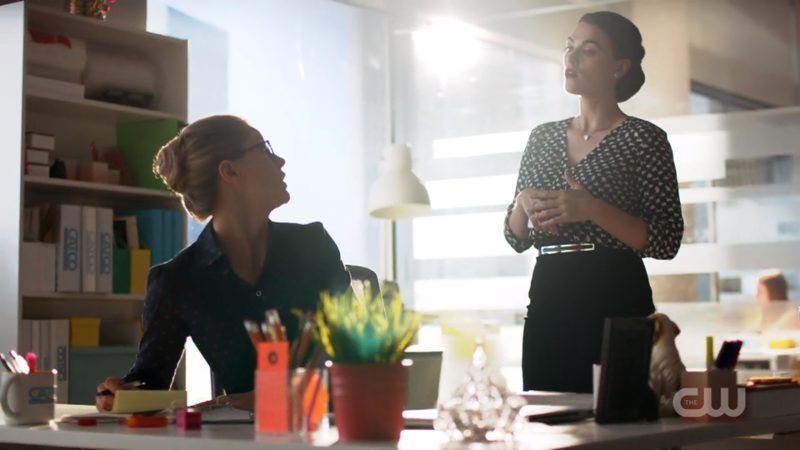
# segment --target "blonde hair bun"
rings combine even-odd
[[[241,156],[254,130],[244,119],[229,115],[216,115],[201,119],[184,128],[178,135],[160,149],[153,162],[153,172],[162,179],[166,186],[181,197],[184,207],[195,219],[202,222],[210,217],[216,204],[219,181],[218,174],[219,166],[223,161],[235,159]]]

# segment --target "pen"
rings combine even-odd
[[[301,366],[309,350],[309,347],[311,343],[311,326],[310,322],[305,322],[300,338],[294,342],[297,344],[290,355],[290,368],[294,369]]]
[[[261,324],[261,330],[265,338],[265,342],[276,342],[276,336],[274,332],[267,322],[265,322]]]
[[[322,383],[323,377],[324,365],[326,361],[326,356],[324,353],[320,359],[319,372],[315,385],[314,389],[310,403],[307,413],[307,423],[311,423],[312,417],[315,409],[318,396]]]
[[[283,328],[277,311],[273,309],[274,310],[267,310],[265,313],[265,317],[268,333],[268,335],[271,340],[270,342],[285,342],[285,335],[283,332]]]
[[[284,342],[286,339],[284,328],[281,322],[280,317],[277,310],[268,310],[268,314],[271,316],[273,325],[276,333],[278,342]]]
[[[2,363],[2,365],[8,372],[13,373],[18,373],[18,371],[10,364],[9,363],[5,356],[1,353],[0,354],[0,363]]]
[[[247,332],[255,348],[257,348],[259,343],[265,342],[265,338],[260,329],[259,325],[254,321],[248,319],[244,321],[244,325]]]
[[[18,369],[18,373],[27,374],[31,373],[31,370],[27,363],[25,359],[21,356],[14,350],[10,350],[10,354],[13,362]]]
[[[123,385],[118,388],[118,390],[130,390],[144,385],[144,382],[134,381]],[[103,396],[114,395],[111,391],[107,389],[97,393],[96,396]]]
[[[37,359],[36,354],[32,352],[28,352],[25,357],[25,359],[31,373],[35,372],[36,371],[37,363]]]

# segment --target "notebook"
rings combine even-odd
[[[187,399],[187,395],[186,391],[144,390],[120,390],[115,393],[114,405],[110,413],[115,414],[128,414],[139,413],[149,411],[165,410],[172,407],[186,407]]]

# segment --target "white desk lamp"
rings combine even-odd
[[[383,278],[392,282],[396,281],[395,259],[395,236],[394,221],[413,218],[428,214],[431,209],[429,195],[426,188],[412,170],[411,150],[408,146],[400,144],[392,144],[385,149],[379,168],[380,174],[372,187],[369,198],[369,212],[370,216],[387,220],[382,239],[383,249],[382,254],[384,269]]]

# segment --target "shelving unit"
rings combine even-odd
[[[26,130],[49,134],[56,136],[56,146],[51,158],[67,158],[80,161],[89,159],[89,145],[95,142],[100,150],[117,145],[117,125],[162,119],[186,122],[188,106],[188,41],[149,33],[143,30],[122,28],[109,23],[19,1],[0,6],[0,58],[3,62],[0,73],[0,149],[3,153],[3,163],[0,167],[0,187],[3,193],[4,214],[0,218],[0,310],[0,351],[19,348],[22,337],[22,319],[45,320],[75,317],[99,317],[104,324],[140,319],[145,296],[136,294],[105,294],[81,292],[22,291],[21,263],[23,210],[28,205],[44,204],[71,204],[112,208],[117,212],[152,209],[182,210],[180,198],[164,190],[25,175],[23,161]],[[149,108],[132,107],[34,89],[25,82],[27,36],[31,30],[85,41],[88,57],[95,51],[113,52],[121,57],[132,57],[153,65],[158,76],[157,91]],[[100,347],[94,356],[102,358],[114,356],[115,350]],[[75,354],[93,353],[93,348],[80,348]],[[183,225],[183,245],[187,244],[185,220]],[[135,355],[135,348],[126,348],[127,352]],[[131,356],[126,354],[124,359],[130,362]]]
[[[52,299],[68,301],[82,300],[86,300],[108,302],[142,302],[146,299],[144,295],[128,294],[108,294],[86,293],[43,292],[27,291],[22,293],[23,299]]]
[[[179,115],[159,111],[155,111],[81,98],[76,98],[61,94],[32,90],[25,90],[27,111],[56,115],[68,115],[73,118],[78,118],[89,121],[100,121],[108,123],[118,123],[133,122],[151,119],[172,119],[183,120]]]
[[[133,203],[138,209],[144,206],[162,209],[181,209],[180,198],[169,192],[138,187],[104,184],[72,180],[27,176],[23,177],[26,195],[38,198],[63,199],[65,203],[77,200],[96,206],[130,208]]]

